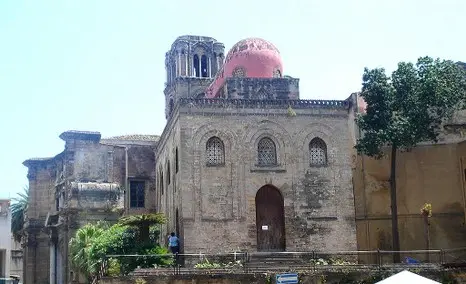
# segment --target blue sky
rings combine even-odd
[[[62,151],[65,144],[57,136],[68,129],[100,131],[104,137],[125,134],[161,134],[165,124],[163,90],[165,78],[164,55],[177,36],[188,34],[211,36],[224,43],[228,50],[235,42],[248,37],[261,37],[274,43],[281,51],[285,74],[300,78],[301,99],[345,99],[352,92],[360,90],[363,67],[383,67],[391,71],[399,61],[413,61],[424,55],[446,59],[466,61],[466,0],[455,0],[327,1],[297,0],[279,1],[275,0],[195,1],[180,0],[166,1],[120,1],[112,0],[38,1],[2,0],[0,4],[0,129],[1,133],[0,172],[0,198],[12,197],[27,184],[26,169],[21,163],[27,158],[52,156]]]

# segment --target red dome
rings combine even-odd
[[[227,54],[222,70],[220,70],[212,84],[209,87],[206,92],[206,97],[215,97],[219,89],[224,83],[225,79],[229,77],[267,78],[282,77],[283,71],[282,61],[278,50],[274,45],[267,41],[259,38],[248,38],[236,43]]]

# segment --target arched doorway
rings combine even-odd
[[[271,185],[265,185],[258,190],[255,200],[256,208],[256,218],[257,240],[257,251],[285,251],[285,231],[284,208],[284,203],[283,198],[279,190],[275,187]]]

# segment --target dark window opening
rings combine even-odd
[[[169,104],[169,115],[171,115],[173,111],[174,105],[173,99],[170,99]]]
[[[200,73],[199,66],[200,68],[199,62],[199,58],[197,54],[195,54],[193,58],[193,72],[195,77],[200,77]]]
[[[133,208],[140,208],[145,207],[145,182],[143,181],[130,181],[130,207]]]
[[[167,185],[170,185],[171,181],[171,174],[170,167],[170,163],[168,160],[167,165]]]
[[[162,170],[160,176],[160,181],[161,193],[163,196],[164,192],[164,183],[163,172]]]
[[[179,157],[178,148],[176,148],[175,151],[175,168],[177,174],[179,171]]]
[[[204,78],[208,77],[208,70],[207,61],[207,57],[206,55],[202,55],[201,60],[201,67],[202,77]]]

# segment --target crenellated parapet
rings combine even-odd
[[[179,100],[180,107],[199,108],[207,107],[210,108],[241,108],[264,109],[272,109],[293,107],[291,108],[295,109],[348,109],[351,105],[351,101],[347,100],[291,100],[269,99],[219,99],[197,98],[184,98]]]

